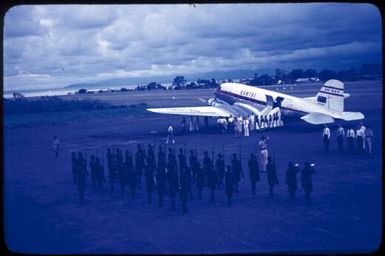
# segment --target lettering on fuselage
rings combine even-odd
[[[243,90],[241,90],[240,95],[242,96],[244,96],[252,98],[256,99],[255,98],[257,97],[254,97],[258,94],[249,91]]]

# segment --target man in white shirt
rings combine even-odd
[[[323,137],[323,141],[326,153],[327,152],[329,151],[330,131],[330,130],[326,124],[324,124],[324,127],[322,135]]]
[[[243,122],[244,135],[245,137],[249,136],[249,121],[246,117]]]
[[[172,124],[169,124],[167,136],[166,143],[167,145],[171,140],[173,145],[174,144],[175,144],[174,134],[174,130],[172,126],[170,125]]]
[[[373,133],[372,131],[368,126],[365,132],[365,138],[367,146],[368,152],[370,155],[372,152],[372,143]]]
[[[261,170],[265,172],[266,172],[266,167],[268,155],[267,143],[269,139],[269,137],[261,136],[260,140],[259,141],[259,146],[260,156]]]
[[[357,127],[356,134],[356,142],[358,151],[361,152],[363,151],[363,146],[364,142],[363,138],[364,134],[364,131],[360,125]]]

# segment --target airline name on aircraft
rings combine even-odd
[[[257,93],[249,92],[251,91],[241,90],[240,93],[240,95],[249,97],[254,98],[255,98],[256,94]]]
[[[336,94],[342,94],[342,92],[340,90],[332,89],[324,87],[323,87],[321,91],[328,92]]]

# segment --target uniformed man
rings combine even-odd
[[[305,192],[305,198],[308,203],[310,203],[310,199],[313,188],[312,179],[312,175],[316,173],[314,170],[314,164],[309,164],[309,162],[307,162],[306,161],[305,166],[301,173],[301,184]]]
[[[249,119],[250,129],[251,131],[255,130],[255,117],[254,113],[250,115]]]
[[[147,196],[148,200],[147,203],[152,203],[152,195],[153,191],[155,188],[155,180],[156,182],[153,166],[154,168],[154,166],[148,163],[147,163],[145,167],[145,174],[146,186]]]
[[[219,153],[216,161],[215,168],[218,175],[218,182],[217,187],[218,185],[218,189],[220,189],[224,188],[224,183],[225,167],[225,163],[223,157],[221,153]]]
[[[95,164],[97,172],[96,177],[97,187],[100,191],[101,190],[103,186],[103,182],[105,182],[104,165],[103,163],[98,156],[96,156],[95,161],[96,162]]]
[[[343,149],[343,144],[345,133],[344,129],[340,123],[339,126],[337,130],[337,140],[339,151],[339,153],[342,153]]]
[[[156,163],[154,150],[152,146],[149,143],[148,147],[147,156],[147,163],[149,163],[153,169],[154,168],[156,167]]]
[[[126,185],[127,187],[128,179],[128,161],[126,164],[123,159],[123,155],[122,151],[118,149],[117,151],[116,160],[118,177],[118,181],[121,188],[121,196],[124,196],[124,192]],[[129,155],[129,153],[126,149],[125,156],[127,162]]]
[[[255,195],[256,195],[256,183],[260,180],[259,167],[259,166],[256,155],[253,153],[252,153],[248,162],[249,173],[250,183],[251,181],[252,194]]]
[[[210,161],[210,166],[208,170],[207,176],[207,180],[208,186],[210,190],[210,204],[214,203],[215,201],[215,195],[214,195],[216,187],[218,182],[217,173],[213,165],[212,161]]]
[[[172,142],[172,144],[175,144],[174,132],[174,128],[173,128],[170,123],[167,130],[167,135],[166,144],[169,144],[169,142]]]
[[[239,194],[239,183],[241,179],[241,177],[244,178],[244,175],[242,166],[241,162],[237,159],[237,155],[234,153],[232,156],[231,164],[232,166],[232,170],[234,175],[235,187],[235,192]]]
[[[60,142],[56,136],[54,136],[53,142],[52,144],[54,153],[56,158],[58,158],[59,152],[59,146]]]
[[[326,124],[324,124],[323,133],[322,132],[324,147],[326,152],[330,151],[329,150],[330,133],[330,130]]]
[[[137,147],[137,151],[135,155],[135,164],[137,179],[137,183],[139,190],[141,187],[141,179],[145,165],[145,159],[146,157],[145,152],[142,148],[140,144]]]
[[[225,191],[227,198],[227,205],[229,208],[232,204],[232,196],[234,192],[235,181],[234,178],[234,174],[233,174],[231,165],[227,165],[226,169],[225,178]]]
[[[74,185],[75,184],[77,183],[76,178],[77,180],[78,164],[78,160],[76,156],[76,153],[74,152],[72,152],[71,155],[72,171]]]
[[[205,171],[200,166],[200,165],[199,161],[196,161],[194,166],[196,170],[197,180],[198,195],[198,199],[201,199],[202,197],[202,192],[203,188],[206,184],[206,178]]]
[[[274,186],[278,184],[278,179],[276,171],[276,167],[272,157],[270,156],[268,156],[268,161],[266,165],[267,175],[269,187],[270,197],[273,198],[274,196]]]
[[[189,180],[187,172],[187,169],[184,169],[181,174],[180,177],[180,186],[179,191],[182,204],[182,213],[183,215],[187,215],[188,212],[187,207],[188,198],[189,190]]]
[[[114,192],[114,187],[116,180],[115,162],[115,160],[113,156],[112,150],[109,147],[107,150],[107,158],[108,170],[108,174],[111,191],[112,192]]]
[[[95,157],[94,155],[91,155],[90,158],[89,168],[91,173],[91,176],[92,186],[94,190],[97,186],[97,171]]]
[[[351,128],[347,130],[347,140],[350,153],[354,151],[354,147],[355,135],[354,129]]]
[[[209,127],[209,120],[208,116],[204,116],[204,120],[205,130],[207,131]]]
[[[190,150],[189,159],[189,166],[191,171],[192,177],[192,182],[195,183],[196,181],[196,170],[195,161],[197,161],[195,154],[194,156],[194,151],[192,150]]]
[[[289,162],[288,164],[288,168],[286,171],[286,178],[285,182],[288,187],[289,195],[292,200],[294,200],[296,195],[297,187],[297,172],[299,171],[298,166],[300,165],[296,164],[293,164],[293,162]]]
[[[183,149],[181,148],[180,147],[178,155],[179,167],[179,173],[181,173],[182,169],[186,168],[187,167],[186,156],[184,153]]]
[[[195,131],[199,131],[200,129],[200,125],[199,116],[196,116],[194,122],[194,129]]]
[[[79,152],[78,155],[78,170],[77,175],[78,173],[77,179],[78,191],[79,189],[80,202],[83,203],[84,201],[84,193],[86,186],[86,177],[88,173],[87,168],[87,163],[85,158],[83,157],[82,152]]]
[[[173,166],[173,161],[170,161],[170,163],[168,167],[167,178],[169,186],[168,192],[170,200],[170,205],[172,210],[174,210],[176,209],[175,200],[177,193],[179,185],[178,179],[178,175],[176,170],[176,166]]]
[[[268,155],[268,152],[267,143],[269,139],[268,135],[266,138],[264,135],[260,137],[259,144],[259,148],[261,163],[261,170],[265,172],[266,172],[266,167]]]
[[[181,123],[182,125],[182,133],[185,133],[186,131],[186,118],[183,116]]]
[[[129,168],[128,175],[128,184],[130,191],[130,195],[132,200],[135,199],[136,195],[136,189],[138,181],[138,178],[136,169],[132,166],[133,167]],[[131,158],[132,160],[132,155]]]
[[[156,175],[157,188],[158,196],[158,207],[162,207],[163,205],[163,197],[166,192],[167,187],[166,174],[164,169],[158,169]]]

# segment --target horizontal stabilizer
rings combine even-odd
[[[184,115],[195,116],[203,116],[224,117],[228,117],[233,114],[232,113],[223,108],[215,106],[204,106],[200,107],[186,107],[164,108],[148,108],[147,110],[151,112],[157,113],[168,114]]]
[[[316,125],[320,124],[333,123],[334,121],[334,119],[330,116],[325,114],[314,112],[301,117],[301,119],[311,124],[315,124]]]
[[[342,115],[342,119],[347,121],[360,120],[364,119],[365,116],[360,112],[343,112]]]

